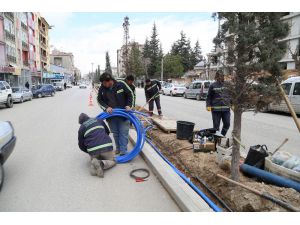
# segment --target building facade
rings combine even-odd
[[[34,84],[41,83],[42,74],[43,70],[49,70],[50,65],[48,32],[49,26],[44,18],[40,17],[39,13],[29,12],[0,12],[0,80],[5,80],[13,86],[23,86],[27,82]],[[43,45],[42,50],[38,49],[41,41]],[[38,34],[44,33],[43,38]],[[44,56],[43,61],[41,61],[41,56]],[[39,30],[43,28],[43,32]],[[43,21],[40,24],[39,21]]]

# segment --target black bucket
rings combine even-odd
[[[183,121],[177,121],[177,129],[176,136],[177,134],[177,139],[184,140],[190,140],[192,138],[193,134],[193,132],[195,124],[191,122]]]
[[[267,145],[257,145],[255,146],[251,146],[248,153],[244,163],[258,168],[260,169],[264,169],[264,163],[265,159],[268,155],[268,150],[266,146]]]

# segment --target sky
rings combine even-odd
[[[145,42],[146,37],[150,37],[154,21],[157,27],[158,37],[162,44],[164,54],[170,51],[172,43],[180,38],[180,32],[183,30],[191,41],[192,48],[198,39],[202,50],[203,54],[209,53],[213,46],[212,40],[215,36],[217,32],[217,23],[211,17],[212,13],[122,13],[69,13],[53,13],[47,12],[41,13],[46,19],[50,25],[54,26],[50,31],[50,45],[51,49],[55,48],[59,50],[74,53],[75,66],[79,68],[83,75],[86,74],[92,70],[92,63],[94,63],[93,71],[98,64],[102,70],[105,66],[105,52],[108,51],[111,59],[111,66],[117,66],[117,50],[123,45],[123,29],[122,25],[124,17],[128,15],[130,24],[129,31],[130,40],[134,40],[142,44]]]

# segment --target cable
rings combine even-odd
[[[147,143],[154,149],[173,170],[189,185],[204,201],[216,212],[221,212],[222,210],[213,202],[201,191],[199,190],[197,186],[192,183],[189,178],[188,178],[171,163],[159,150],[147,137],[146,139]]]
[[[142,149],[144,145],[145,139],[145,135],[146,131],[150,128],[150,126],[145,128],[144,127],[140,120],[136,115],[136,114],[141,115],[146,117],[147,115],[144,114],[140,112],[134,111],[127,111],[123,109],[113,109],[113,112],[110,114],[106,112],[104,112],[100,113],[97,117],[103,120],[113,117],[122,117],[128,119],[134,126],[137,133],[137,137],[136,144],[134,147],[128,154],[121,156],[116,157],[115,159],[117,163],[125,163],[129,161],[130,161],[137,156]]]
[[[150,173],[148,169],[144,168],[138,168],[140,169],[135,169],[130,172],[130,177],[134,178],[135,179],[140,179],[144,180],[148,178],[150,175]],[[139,176],[135,175],[136,172],[140,172],[141,171],[143,172],[147,175],[143,176]]]

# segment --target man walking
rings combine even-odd
[[[90,118],[87,114],[81,113],[79,117],[79,124],[81,125],[78,132],[78,144],[80,149],[84,152],[89,154],[91,158],[90,172],[92,176],[104,177],[104,172],[102,171],[113,167],[116,163],[114,157],[112,140],[109,136],[109,130],[103,120],[96,118]]]
[[[155,101],[156,105],[159,116],[162,116],[162,114],[160,100],[160,94],[161,86],[160,82],[156,80],[152,81],[150,79],[146,79],[146,84],[144,90],[145,90],[146,102],[149,102],[149,115],[152,116],[153,114],[154,107],[154,103]]]
[[[118,108],[125,109],[129,111],[133,106],[133,99],[132,90],[122,81],[117,81],[113,78],[111,74],[104,72],[100,78],[101,86],[98,93],[97,100],[101,108],[108,113],[112,113],[114,108]],[[120,154],[121,156],[127,154],[128,136],[129,134],[130,122],[128,119],[121,117],[112,117],[107,119],[107,121],[111,130],[112,131],[116,146],[116,154]]]
[[[218,132],[220,128],[220,124],[221,118],[223,123],[223,127],[221,131],[221,134],[225,136],[230,126],[230,101],[228,97],[226,95],[226,91],[224,85],[224,76],[222,72],[221,71],[217,71],[215,77],[215,82],[211,84],[209,88],[207,97],[206,102],[207,111],[211,111],[212,113],[213,126]]]
[[[25,83],[25,86],[28,90],[30,87],[30,85],[28,81]]]

